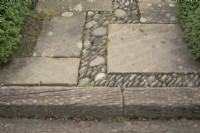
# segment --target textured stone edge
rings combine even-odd
[[[200,131],[200,121],[182,120],[159,121],[134,121],[118,122],[112,121],[107,122],[81,121],[81,122],[53,120],[43,120],[21,119],[2,119],[2,132],[5,133],[15,132],[16,133],[61,133],[65,132],[70,133],[125,133],[123,132],[130,133],[183,133],[199,133]]]
[[[0,98],[1,96],[0,105],[0,117],[5,118],[47,118],[66,118],[66,119],[79,117],[82,118],[97,118],[102,119],[110,117],[114,118],[122,115],[123,111],[122,110],[122,97],[120,88],[109,88],[97,87],[93,88],[89,87],[21,87],[13,86],[11,87],[2,87],[0,91]]]
[[[140,118],[151,119],[177,119],[181,118],[194,119],[200,119],[200,88],[183,88],[179,87],[173,88],[123,88],[116,87],[114,88],[108,87],[43,87],[20,87],[15,86],[11,87],[2,87],[0,91],[0,98],[1,96],[0,105],[0,117],[5,118],[62,118],[66,119],[79,117],[89,119],[93,118],[102,119],[125,117],[136,119]]]
[[[183,118],[192,119],[200,119],[200,88],[185,88],[177,87],[175,88],[128,88],[124,89],[123,95],[124,97],[124,114],[126,117],[137,118],[160,119],[168,119],[172,118],[177,119]]]

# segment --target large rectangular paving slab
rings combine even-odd
[[[78,73],[79,63],[80,59],[72,58],[74,59],[68,58],[61,58],[59,59],[47,58],[43,57],[45,58],[21,58],[13,59],[13,61],[2,69],[0,69],[0,82],[4,84],[9,84],[13,85],[18,84],[26,84],[30,85],[35,84],[39,85],[40,84],[68,84],[73,85],[77,84]]]
[[[43,29],[41,34],[39,38],[34,52],[34,56],[51,57],[79,57],[82,49],[82,39],[81,41],[82,33],[85,21],[85,13],[81,12],[65,12],[61,14],[56,16],[51,17],[50,19],[46,19],[43,25]]]
[[[124,25],[114,24],[109,26],[109,31],[108,54],[108,73],[117,73],[148,72],[152,73],[167,72],[171,73],[172,72],[200,72],[200,62],[193,60],[191,57],[188,49],[182,38],[182,31],[178,24],[134,24]]]
[[[37,5],[37,9],[38,11],[51,12],[59,12],[64,10],[71,11],[111,11],[112,9],[112,0],[39,0]]]
[[[143,23],[177,23],[178,21],[176,13],[176,7],[175,9],[176,3],[176,2],[172,0],[141,0],[138,2],[140,13],[140,17],[141,15],[140,21]]]

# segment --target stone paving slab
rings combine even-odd
[[[79,57],[82,49],[82,41],[81,39],[82,35],[82,31],[84,26],[86,14],[82,12],[65,12],[56,16],[52,16],[50,19],[46,19],[43,25],[43,30],[39,38],[34,52],[34,56],[51,57]]]
[[[64,10],[71,11],[112,11],[112,0],[39,0],[38,4],[37,5],[37,9],[40,13],[40,11],[49,12],[59,12]]]
[[[178,21],[176,13],[176,6],[175,8],[176,2],[172,0],[140,0],[138,3],[140,11],[140,15],[141,15],[140,21],[143,23],[178,23]]]
[[[109,26],[109,32],[108,39],[109,37],[108,46],[108,73],[143,73],[141,72],[157,73],[164,72],[169,73],[190,72],[200,72],[200,62],[196,61],[192,59],[188,49],[182,38],[182,31],[178,24],[134,24],[124,25],[114,24]]]
[[[47,120],[15,119],[2,119],[2,131],[6,133],[199,133],[200,131],[200,121],[184,120],[158,121],[160,120],[152,121],[136,121],[116,122],[112,121],[108,122],[103,122],[85,121],[77,122],[71,121]]]
[[[13,61],[2,69],[0,69],[0,82],[4,84],[13,84],[11,85],[18,84],[28,84],[32,85],[37,84],[37,85],[48,84],[68,84],[73,85],[77,84],[78,72],[79,65],[80,59],[76,58],[70,59],[72,58],[61,58],[59,59],[47,58],[43,57],[45,58],[19,58],[13,59]]]
[[[4,87],[0,88],[0,95],[1,99],[0,104],[1,111],[0,112],[0,117],[12,117],[16,118],[20,117],[31,118],[74,118],[78,117],[90,119],[93,118],[106,119],[111,118],[115,118],[118,116],[122,116],[122,97],[120,88],[90,87],[20,87],[13,86],[9,87]]]
[[[198,88],[187,88],[181,87],[183,88],[125,88],[123,93],[124,99],[124,114],[126,117],[137,118],[159,119],[160,119],[175,118],[173,119],[180,118],[199,119],[200,117],[200,89]]]

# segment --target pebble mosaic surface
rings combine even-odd
[[[101,86],[118,87],[116,86],[125,87],[196,87],[200,86],[199,79],[200,73],[148,73],[126,74],[127,73],[119,74],[107,74],[107,54],[108,28],[108,24],[135,24],[140,23],[140,16],[139,12],[138,3],[136,0],[113,0],[113,12],[87,12],[86,22],[83,34],[83,48],[80,67],[79,72],[79,83],[78,81],[79,86]]]

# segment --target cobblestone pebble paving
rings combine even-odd
[[[122,74],[107,74],[107,61],[106,63],[107,54],[108,28],[108,24],[131,24],[140,23],[139,19],[140,17],[139,13],[138,4],[136,0],[113,0],[112,2],[113,8],[112,12],[97,11],[93,12],[89,11],[87,13],[86,22],[82,38],[83,42],[83,47],[81,60],[79,72],[79,86],[94,86],[125,87],[200,87],[199,79],[200,73],[160,73],[156,74],[152,73]]]

